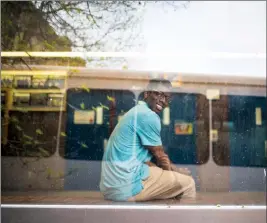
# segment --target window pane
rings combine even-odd
[[[222,95],[220,100],[212,102],[213,120],[213,129],[218,130],[218,141],[213,143],[213,149],[214,159],[218,165],[223,165],[253,167],[266,167],[267,162],[266,151],[266,97],[233,95]]]
[[[65,144],[64,151],[59,151],[64,158],[70,159],[89,160],[101,161],[103,156],[104,146],[114,128],[118,122],[119,118],[123,115],[135,105],[135,97],[133,93],[129,91],[117,90],[106,90],[90,89],[89,92],[83,89],[75,89],[69,89],[67,92],[67,118]]]
[[[47,157],[52,155],[55,153],[57,144],[57,138],[59,123],[59,114],[52,112],[53,113],[45,112],[27,112],[23,113],[14,111],[15,112],[10,112],[10,121],[8,124],[8,140],[6,145],[2,145],[2,156],[11,156],[34,157]]]

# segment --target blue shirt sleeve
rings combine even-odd
[[[137,134],[139,137],[143,146],[161,146],[162,144],[160,132],[161,132],[161,126],[160,119],[155,113],[153,114],[149,113],[151,114],[142,114],[138,115],[137,124]]]

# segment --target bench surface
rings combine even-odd
[[[38,204],[89,204],[99,205],[104,204],[111,204],[126,203],[124,202],[116,202],[105,200],[104,199],[100,192],[90,191],[26,191],[22,192],[16,191],[2,191],[1,198],[2,204],[8,204],[13,203],[17,204],[26,203],[33,204],[31,203]],[[266,193],[262,192],[221,192],[205,193],[199,192],[195,200],[187,199],[183,199],[179,200],[175,199],[162,200],[158,200],[146,202],[139,202],[139,203],[156,205],[160,204],[165,205],[266,205]]]

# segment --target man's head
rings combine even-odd
[[[164,108],[168,106],[170,100],[171,94],[170,94],[172,87],[171,82],[167,80],[161,79],[152,79],[154,80],[150,80],[146,90],[144,93],[144,99],[150,108],[152,110],[157,113],[160,113]]]

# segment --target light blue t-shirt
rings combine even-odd
[[[102,164],[101,174],[100,189],[106,199],[121,201],[124,201],[133,196],[137,195],[143,189],[142,180],[146,179],[149,175],[149,166],[143,162],[151,161],[152,156],[144,146],[157,146],[162,145],[160,134],[161,129],[161,125],[159,116],[149,108],[145,102],[140,103],[127,112],[117,125],[111,135],[107,144],[104,154]]]

